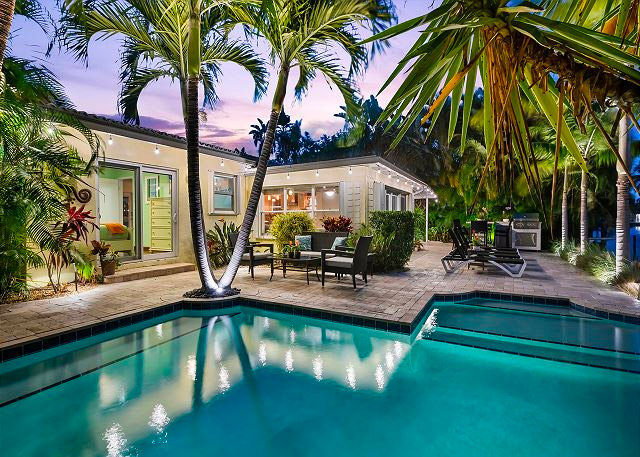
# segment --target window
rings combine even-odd
[[[318,227],[322,224],[321,219],[326,216],[340,215],[339,184],[327,184],[314,186],[296,186],[281,188],[272,188],[264,189],[262,198],[260,228],[262,234],[267,234],[273,219],[277,214],[287,212],[308,212]]]
[[[152,176],[154,177],[150,177],[146,178],[147,197],[146,200],[149,201],[149,199],[158,197],[158,181],[156,176]]]
[[[234,176],[216,173],[211,176],[211,191],[210,212],[216,214],[234,214],[237,212],[236,197],[236,177]]]
[[[386,203],[386,210],[391,211],[407,211],[407,202],[408,194],[404,192],[388,187],[386,189],[385,201]]]

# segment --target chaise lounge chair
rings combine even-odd
[[[356,275],[360,274],[367,285],[367,271],[368,251],[372,240],[372,236],[361,236],[357,241],[355,249],[350,251],[325,249],[321,250],[322,282],[324,288],[325,278],[325,274],[329,272],[337,273],[339,276],[344,274],[351,275],[354,289],[356,289]]]
[[[441,259],[442,265],[447,273],[453,273],[461,267],[472,262],[478,262],[491,264],[498,268],[512,277],[521,278],[526,268],[526,261],[522,258],[517,250],[501,250],[493,248],[484,249],[469,249],[461,238],[459,232],[451,228],[449,232],[452,238],[454,245],[452,251]]]

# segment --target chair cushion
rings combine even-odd
[[[347,237],[336,237],[331,247],[332,250],[336,250],[338,246],[342,246],[346,245],[346,243]]]
[[[267,259],[271,254],[272,253],[264,252],[258,252],[254,253],[254,260],[260,260]],[[243,253],[242,260],[245,261],[249,261],[250,259],[250,255],[249,253],[245,253],[244,255]]]
[[[305,251],[301,252],[301,255],[308,256],[314,256],[321,257],[321,252],[319,251]],[[326,254],[326,258],[334,257],[336,255],[334,254]]]
[[[296,235],[295,237],[295,241],[298,241],[300,245],[300,250],[303,251],[310,251],[312,247],[311,246],[311,235]]]
[[[353,262],[353,258],[336,256],[330,259],[326,260],[326,265],[332,267],[346,268],[350,268]]]

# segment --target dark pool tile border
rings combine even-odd
[[[147,310],[69,331],[36,339],[0,350],[0,363],[5,362],[65,344],[90,337],[179,311],[188,310],[218,310],[239,306],[243,306],[255,309],[295,315],[379,330],[410,335],[422,324],[423,319],[436,301],[454,302],[481,298],[569,307],[593,316],[633,324],[640,325],[640,317],[611,313],[576,304],[565,298],[536,296],[517,294],[509,294],[481,291],[474,291],[454,294],[435,294],[422,308],[412,322],[401,322],[369,317],[353,314],[314,309],[301,306],[256,299],[239,296],[229,298],[209,300],[186,299]]]

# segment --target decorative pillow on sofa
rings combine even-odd
[[[336,250],[338,246],[342,246],[346,245],[346,243],[347,237],[336,237],[331,247],[331,250]]]
[[[295,240],[299,242],[301,252],[302,251],[310,251],[311,249],[311,235],[295,235]]]

